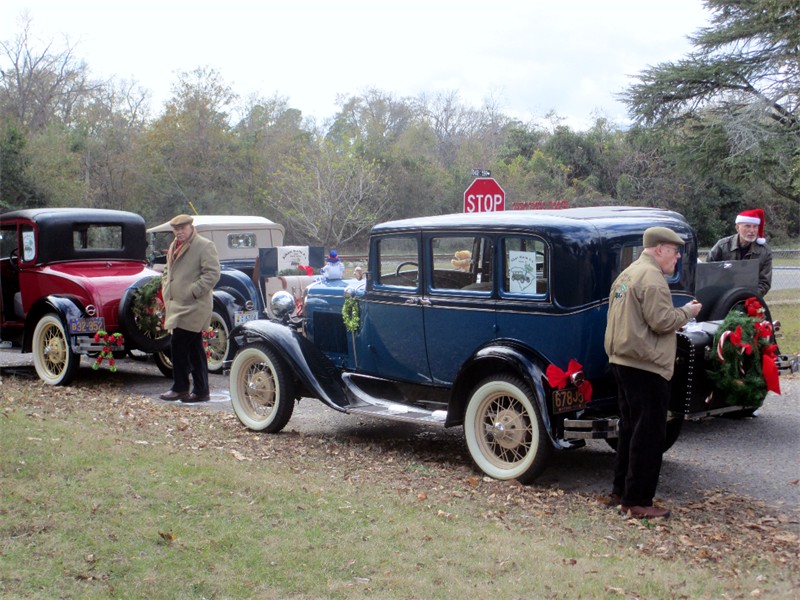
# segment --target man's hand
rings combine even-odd
[[[694,299],[686,304],[684,308],[688,308],[690,313],[691,313],[692,317],[696,317],[702,309],[702,304]]]

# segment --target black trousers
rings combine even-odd
[[[618,385],[618,400],[620,412],[619,435],[612,492],[621,496],[623,506],[652,506],[659,478],[666,435],[666,422],[670,392],[670,382],[657,374],[635,368],[612,364],[611,368]]]
[[[193,385],[191,391],[198,395],[208,395],[209,391],[207,358],[201,332],[193,332],[177,328],[172,331],[171,348],[171,357],[173,365],[173,382],[172,391],[180,393],[189,391],[190,385],[190,373]]]

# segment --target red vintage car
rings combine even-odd
[[[76,378],[81,355],[86,354],[102,359],[119,358],[134,350],[149,353],[157,353],[169,348],[169,334],[160,327],[163,321],[162,308],[154,281],[160,274],[147,267],[145,222],[139,215],[123,211],[79,208],[43,208],[7,212],[0,217],[0,337],[27,352],[33,352],[34,365],[40,378],[49,384],[66,385]]]

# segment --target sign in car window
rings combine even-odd
[[[504,242],[504,272],[505,288],[509,293],[532,295],[542,295],[547,293],[548,286],[547,275],[547,263],[544,242],[538,239],[524,238],[506,238]]]
[[[21,233],[22,237],[23,251],[23,261],[32,261],[35,257],[35,240],[34,231],[23,229]]]

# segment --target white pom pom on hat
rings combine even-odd
[[[764,245],[766,241],[764,234],[765,218],[763,209],[753,209],[751,210],[743,211],[736,217],[735,222],[736,224],[743,223],[755,224],[759,225],[758,234],[756,241],[759,245]]]

